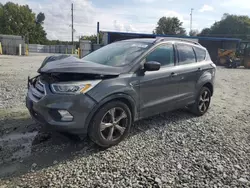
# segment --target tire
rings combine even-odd
[[[201,116],[205,114],[208,110],[210,105],[211,99],[211,93],[210,89],[206,87],[202,87],[197,97],[195,102],[191,107],[191,112],[198,116]],[[205,98],[205,93],[207,93],[206,97]],[[201,104],[203,103],[204,105]]]
[[[113,146],[117,144],[125,138],[128,134],[130,130],[132,122],[132,117],[131,112],[128,106],[124,103],[120,101],[112,101],[100,107],[100,108],[94,116],[88,130],[88,134],[91,140],[101,147],[107,148]],[[121,118],[120,121],[118,121],[120,117]],[[112,136],[110,136],[111,134],[112,132]],[[102,124],[100,123],[103,122]]]

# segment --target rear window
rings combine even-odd
[[[196,47],[194,47],[195,52],[196,54],[197,62],[200,62],[205,60],[206,55],[206,51],[204,49]]]

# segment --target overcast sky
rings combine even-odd
[[[107,31],[119,31],[130,32],[151,33],[160,17],[165,16],[176,16],[182,21],[185,28],[189,33],[190,21],[190,9],[193,8],[193,29],[201,30],[205,27],[209,27],[217,20],[218,22],[224,13],[250,15],[250,5],[249,0],[223,0],[219,1],[215,0],[12,0],[12,2],[23,4],[28,4],[35,13],[44,12],[46,17],[44,26],[49,39],[71,40],[71,30],[70,26],[71,22],[71,3],[74,3],[74,18],[75,38],[79,38],[80,35],[88,35],[96,33],[96,22],[100,21],[100,30]],[[5,3],[7,0],[0,0],[1,3]]]

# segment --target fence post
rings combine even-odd
[[[25,55],[28,56],[29,55],[29,51],[28,44],[26,44],[26,48]]]
[[[19,56],[23,55],[22,54],[22,46],[23,45],[19,44]]]
[[[0,41],[0,55],[2,55],[2,46]]]
[[[82,49],[78,48],[78,57],[81,58],[81,50]]]

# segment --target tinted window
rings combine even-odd
[[[174,65],[174,54],[173,45],[171,44],[167,44],[158,47],[146,57],[146,61],[156,61],[162,64],[161,65],[161,66],[172,65]]]
[[[206,51],[203,49],[196,47],[194,47],[195,53],[196,53],[196,57],[198,62],[204,61],[206,56]]]
[[[115,42],[105,46],[93,52],[82,58],[84,60],[104,65],[113,66],[117,67],[118,66],[123,66],[130,63],[151,47],[153,45],[150,43],[145,42],[127,41],[122,41],[120,42]]]
[[[196,62],[196,60],[194,52],[192,46],[183,44],[177,44],[176,46],[178,51],[179,63],[180,65],[192,63]]]

